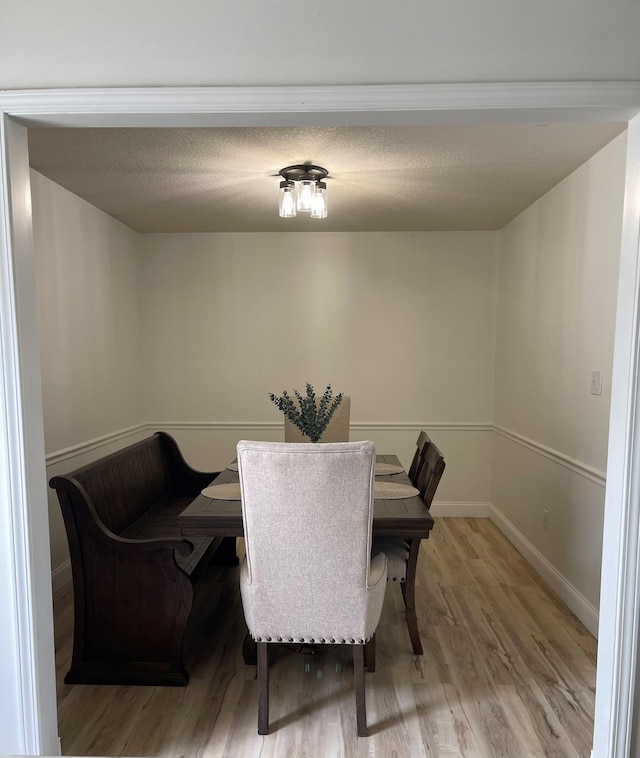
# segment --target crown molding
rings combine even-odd
[[[496,121],[628,120],[640,111],[640,81],[525,82],[291,86],[203,87],[15,90],[0,91],[0,110],[30,125],[67,127],[88,126],[189,126],[332,124],[343,125],[356,122],[363,125],[413,123],[468,123]]]

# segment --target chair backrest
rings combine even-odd
[[[345,395],[336,409],[320,440],[322,443],[345,442],[349,442],[350,412],[350,396]],[[285,417],[284,437],[285,442],[302,443],[309,443],[310,439],[299,430],[289,419]]]
[[[318,445],[240,441],[237,447],[246,551],[247,591],[252,593],[251,603],[245,604],[245,615],[250,632],[257,638],[275,635],[306,640],[325,634],[337,638],[355,628],[365,633],[372,533],[375,450],[372,442],[337,443]]]
[[[408,472],[409,477],[414,486],[417,486],[419,475],[424,464],[426,450],[431,441],[425,431],[421,430],[416,443],[416,450]]]
[[[428,509],[431,505],[436,491],[439,484],[446,465],[444,458],[441,452],[433,442],[429,442],[424,457],[424,464],[420,472],[416,486],[420,490],[420,494]]]

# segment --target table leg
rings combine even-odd
[[[423,650],[419,634],[415,604],[415,584],[417,568],[417,563],[421,539],[415,539],[410,541],[410,552],[407,567],[406,581],[402,586],[408,630],[410,637],[414,653],[418,655],[423,655]]]

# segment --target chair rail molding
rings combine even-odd
[[[580,461],[513,431],[500,426],[493,426],[495,433],[532,451],[586,478],[603,487],[606,485],[606,473]]]
[[[491,423],[439,422],[361,422],[353,421],[349,424],[351,429],[362,430],[401,431],[419,431],[423,429],[435,431],[472,431],[489,432],[494,429]],[[282,430],[284,421],[279,421],[211,421],[207,422],[177,421],[166,421],[146,424],[147,429],[203,431],[234,430],[260,429],[265,430]]]
[[[107,445],[122,441],[128,444],[131,437],[146,433],[151,427],[147,424],[142,423],[130,427],[103,435],[85,442],[70,446],[66,448],[54,451],[46,454],[46,465],[51,466],[77,457],[91,452]]]

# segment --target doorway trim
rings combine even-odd
[[[624,216],[614,362],[604,540],[594,746],[595,758],[624,758],[632,739],[640,602],[638,595],[640,500],[640,386],[639,346],[640,320],[640,82],[494,83],[490,84],[107,89],[0,91],[0,483],[0,494],[9,502],[7,535],[0,537],[0,604],[8,609],[10,633],[0,646],[0,662],[15,674],[6,695],[18,704],[11,754],[58,754],[56,702],[43,427],[39,368],[27,136],[27,126],[91,127],[248,126],[447,124],[613,120],[629,122]]]

